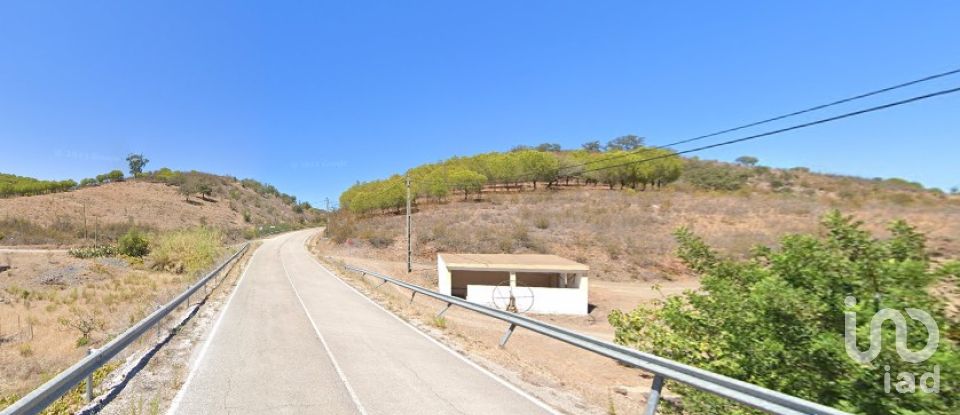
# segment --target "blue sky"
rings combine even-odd
[[[960,66],[960,2],[647,2],[512,1],[360,2],[212,2],[171,1],[79,2],[4,2],[0,7],[0,171],[43,178],[82,178],[124,166],[122,159],[129,152],[145,152],[152,168],[196,169],[263,180],[319,206],[356,181],[382,177],[426,161],[544,142],[556,142],[569,147],[626,134],[645,136],[650,144],[667,143],[954,68]],[[763,164],[866,176],[901,177],[946,189],[960,184],[960,93],[901,108],[703,153],[700,157],[730,160],[744,154],[758,156]],[[948,87],[960,86],[960,75],[769,127],[773,128]]]

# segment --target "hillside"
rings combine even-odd
[[[857,246],[898,245],[888,226],[896,219],[903,219],[927,238],[911,242],[930,257],[930,275],[943,275],[942,280],[918,273],[890,272],[882,286],[899,295],[898,280],[912,286],[917,298],[928,293],[942,303],[942,312],[955,322],[960,314],[960,288],[945,266],[960,257],[960,198],[901,179],[871,179],[815,173],[803,168],[783,169],[686,159],[680,176],[668,185],[634,189],[572,178],[534,187],[532,182],[506,184],[485,183],[470,197],[417,197],[412,223],[414,271],[407,274],[404,215],[397,209],[342,209],[329,219],[325,240],[316,240],[311,249],[333,265],[350,264],[432,288],[437,286],[436,253],[552,253],[590,265],[589,316],[534,315],[536,319],[635,348],[697,366],[787,392],[793,389],[721,366],[732,356],[739,356],[738,365],[783,377],[790,373],[804,379],[823,379],[831,364],[804,366],[793,362],[815,362],[818,349],[805,340],[789,337],[796,319],[788,318],[776,326],[779,316],[806,316],[810,310],[832,310],[853,287],[869,287],[855,269],[872,269],[876,264],[837,271],[818,262],[821,245],[807,245],[812,239],[830,239],[831,231],[823,222],[834,209],[864,222],[863,229],[840,236],[880,239],[856,242]],[[650,381],[627,367],[581,355],[549,339],[531,336],[510,345],[508,354],[496,346],[504,325],[471,313],[447,314],[439,323],[435,316],[442,304],[412,304],[407,290],[381,288],[378,281],[347,272],[360,288],[381,297],[390,309],[443,331],[453,343],[470,353],[522,371],[523,378],[573,391],[594,408],[615,408],[617,413],[639,413]],[[772,285],[747,285],[743,279],[733,279],[727,292],[717,288],[717,279],[695,269],[684,259],[674,232],[687,227],[734,270],[755,270],[747,275],[777,276],[763,279]],[[835,341],[840,364],[847,364],[841,331],[835,328],[842,314],[816,315],[813,320],[831,322],[820,337]],[[778,272],[765,268],[772,260],[751,254],[758,245],[799,263]],[[815,288],[825,301],[780,282],[788,280],[827,286],[849,284],[844,290]],[[691,304],[716,304],[712,320],[700,321]],[[715,408],[681,413],[740,413],[713,402]],[[883,297],[891,309],[905,308],[897,294]],[[700,406],[699,397],[679,388],[670,391]],[[719,300],[695,302],[684,296],[698,294]],[[835,251],[829,263],[846,265]],[[859,298],[868,298],[869,288],[853,292]],[[899,270],[895,259],[876,259]],[[789,241],[806,241],[782,253]],[[783,314],[782,304],[802,304]],[[957,340],[955,329],[940,336]],[[915,267],[902,269],[927,269],[926,259]],[[828,402],[829,396],[813,394],[819,401]],[[724,349],[723,359],[709,352]],[[865,378],[876,379],[876,373],[865,373]],[[729,339],[750,340],[730,344]],[[650,326],[661,330],[650,335]]]
[[[296,203],[295,198],[279,192],[274,188],[249,179],[242,180],[196,172],[181,173],[162,169],[137,179],[117,180],[75,187],[66,191],[0,199],[0,245],[72,245],[99,240],[114,240],[132,226],[148,230],[169,230],[205,224],[220,229],[233,241],[256,235],[262,225],[268,231],[271,226],[283,228],[319,221],[321,214],[308,205]]]
[[[868,229],[884,236],[887,223],[901,217],[927,235],[934,258],[960,258],[960,198],[899,179],[870,179],[813,173],[804,168],[782,169],[737,166],[689,159],[679,180],[658,190],[621,190],[601,185],[554,184],[550,189],[533,190],[532,183],[527,183],[523,192],[485,185],[481,199],[451,198],[439,204],[428,198],[418,198],[413,230],[414,252],[419,262],[429,264],[435,261],[435,253],[444,251],[478,253],[514,253],[533,252],[557,254],[589,264],[598,278],[613,281],[678,279],[687,272],[674,255],[676,245],[671,232],[682,226],[689,227],[727,255],[745,256],[755,244],[772,245],[785,233],[816,233],[821,216],[834,208],[865,221]],[[403,216],[388,210],[386,214],[352,214],[344,210],[331,221],[327,235],[354,255],[397,261],[405,259]]]

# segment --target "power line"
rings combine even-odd
[[[566,169],[581,167],[606,161],[619,159],[635,154],[657,149],[661,149],[697,141],[781,120],[851,102],[929,81],[960,73],[960,67],[952,70],[931,75],[921,78],[887,87],[804,109],[722,130],[653,147],[647,147],[604,158],[586,161],[582,163],[564,167]],[[531,176],[530,173],[517,177],[519,178]]]
[[[616,165],[608,166],[585,170],[580,173],[597,171],[657,160],[705,150],[728,145],[757,139],[787,132],[802,129],[843,119],[874,112],[899,106],[935,97],[946,95],[953,93],[960,92],[960,87],[956,87],[906,99],[861,110],[851,112],[839,115],[762,133],[708,145],[662,155],[645,159],[633,161]]]
[[[866,114],[936,97],[960,92],[960,87],[956,87],[889,103],[809,122],[739,138],[671,153],[609,166],[605,166],[584,170],[579,173],[584,173],[609,169],[635,164],[668,158],[719,147],[758,139],[791,131],[807,128],[818,125]],[[512,180],[527,176],[528,174],[518,176]]]
[[[621,167],[668,158],[719,147],[758,139],[787,132],[806,128],[887,109],[953,93],[960,92],[960,87],[955,87],[905,99],[885,104],[804,123],[748,136],[712,144],[638,160],[634,160],[624,163],[584,170],[579,173],[585,173]],[[389,187],[380,190],[380,194],[397,186],[404,185],[405,181],[397,181]],[[609,160],[639,153],[637,151],[605,159]],[[510,181],[515,181],[520,178],[529,176],[529,173],[513,177]],[[947,74],[960,72],[959,68],[958,70],[936,75],[943,76]],[[418,184],[437,183],[440,181],[422,182]],[[923,82],[920,79],[911,83]],[[879,93],[880,89],[873,94]],[[847,101],[854,99],[850,97]],[[884,89],[889,90],[894,87]]]

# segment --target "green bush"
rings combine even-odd
[[[214,229],[200,227],[183,230],[172,231],[158,234],[154,239],[148,258],[152,268],[177,273],[196,274],[211,267],[221,254],[223,237],[221,233]]]
[[[149,241],[143,233],[136,229],[131,229],[118,240],[118,250],[121,254],[133,257],[143,257],[149,253]]]
[[[701,275],[701,290],[667,298],[659,307],[639,307],[631,312],[613,311],[608,320],[615,327],[615,342],[854,413],[877,414],[954,414],[960,402],[954,381],[960,376],[960,351],[949,335],[951,324],[943,315],[943,305],[927,291],[943,272],[928,261],[923,236],[901,220],[890,226],[891,239],[883,241],[874,238],[857,222],[834,211],[823,217],[824,236],[794,235],[783,237],[777,250],[759,246],[750,260],[723,259],[699,238],[685,229],[677,230],[678,255],[691,270]],[[855,312],[861,351],[865,342],[873,314],[882,307],[897,310],[916,308],[932,314],[941,331],[939,348],[928,361],[917,364],[905,362],[897,355],[892,326],[884,328],[881,353],[870,364],[861,364],[847,355],[845,345],[845,312]],[[754,413],[733,403],[683,385],[671,384],[670,389],[681,395],[679,412],[703,414]],[[896,383],[899,372],[929,372],[934,365],[940,365],[941,387],[940,394],[884,392],[885,366]],[[920,323],[908,318],[908,348],[919,351],[926,343],[927,331]],[[859,302],[851,307],[845,301],[847,296],[855,297]]]

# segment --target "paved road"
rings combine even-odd
[[[190,372],[169,413],[199,414],[218,413],[430,414],[535,414],[552,412],[511,386],[438,344],[382,309],[329,273],[315,261],[305,248],[305,241],[316,231],[308,230],[279,236],[265,242],[255,253],[237,288],[191,362]]]

